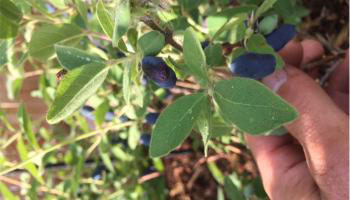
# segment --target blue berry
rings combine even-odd
[[[126,115],[123,115],[119,117],[120,122],[124,123],[130,120]]]
[[[122,52],[118,51],[116,54],[117,58],[122,58],[127,56]]]
[[[108,111],[105,116],[105,119],[108,123],[108,121],[112,121],[113,120],[115,116],[113,112],[112,111]]]
[[[89,106],[83,106],[80,111],[80,114],[86,118],[90,120],[95,120],[95,117],[93,113],[92,113],[94,110],[95,109]]]
[[[92,178],[95,180],[100,180],[102,179],[102,175],[103,171],[106,171],[106,169],[104,165],[98,165],[94,171],[93,170]]]
[[[150,113],[149,113],[145,116],[146,122],[146,123],[151,125],[155,124],[158,117],[159,117],[160,113],[156,113],[152,112]]]
[[[274,56],[270,54],[247,53],[246,53],[236,58],[231,64],[230,68],[233,73],[238,75],[242,77],[245,77],[254,79],[258,79],[263,78],[274,72],[276,64],[276,60]]]
[[[150,145],[151,137],[151,135],[147,133],[143,133],[140,138],[140,144],[141,144],[147,147]]]
[[[296,29],[294,25],[287,24],[284,24],[282,25],[271,33],[266,36],[267,43],[276,51],[278,51],[282,49],[297,33]]]
[[[202,49],[204,49],[209,46],[209,42],[210,41],[206,40],[202,42],[201,41],[201,45]]]
[[[142,68],[144,72],[148,77],[150,79],[155,82],[155,84],[162,88],[171,88],[175,86],[177,80],[175,72],[162,60],[162,58],[150,56],[148,56],[143,58],[142,63]]]

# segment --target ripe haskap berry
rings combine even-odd
[[[115,116],[113,112],[112,111],[108,111],[105,116],[105,120],[108,122],[113,120]]]
[[[209,46],[209,42],[210,41],[206,40],[202,42],[201,41],[201,45],[202,49],[204,49]]]
[[[89,106],[83,106],[80,111],[80,114],[86,118],[90,120],[94,120],[95,118],[94,113],[93,115],[94,108]]]
[[[278,28],[276,29],[271,33],[266,36],[267,43],[272,46],[272,48],[276,51],[278,51],[282,49],[297,33],[296,29],[294,25],[287,24],[283,24]]]
[[[94,121],[95,119],[95,115],[93,114],[94,110],[94,108],[90,106],[83,106],[80,111],[80,114],[89,120],[90,120]],[[108,111],[105,116],[105,120],[108,122],[113,120],[115,116],[113,112],[112,111]]]
[[[230,68],[233,73],[238,75],[242,77],[245,77],[255,79],[259,79],[273,73],[275,69],[276,63],[275,57],[273,55],[269,54],[247,53],[244,54],[236,58],[231,64]]]
[[[162,88],[171,88],[175,86],[177,80],[175,72],[162,60],[162,58],[150,56],[148,56],[143,58],[142,63],[142,68],[144,72],[149,78],[150,79],[155,82],[155,84]]]
[[[160,113],[156,113],[152,112],[150,113],[149,113],[145,116],[146,122],[147,124],[151,125],[155,124],[158,117],[159,117]]]
[[[93,170],[92,178],[95,180],[100,180],[102,179],[102,175],[103,171],[106,171],[106,167],[103,165],[99,165],[99,167],[98,165],[94,171]]]
[[[140,138],[140,144],[141,144],[147,147],[150,145],[151,137],[151,135],[147,133],[143,133]]]
[[[123,115],[119,117],[120,122],[124,123],[130,120],[126,115]]]

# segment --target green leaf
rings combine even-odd
[[[245,29],[244,20],[245,22],[248,18],[248,14],[244,13],[240,13],[242,14],[238,14],[232,17],[219,28],[215,33],[212,38],[213,42],[217,40],[217,38],[225,42],[226,42],[228,36],[229,37],[234,37],[232,36],[231,36],[231,32],[235,32],[239,34],[236,35],[242,37],[243,33],[242,33]],[[243,28],[237,32],[237,28],[241,28],[242,26]],[[228,38],[231,40],[234,38]],[[241,38],[237,38],[237,40],[239,39]]]
[[[107,36],[112,39],[113,37],[113,22],[112,18],[110,14],[106,9],[103,2],[104,2],[103,0],[99,0],[98,5],[97,3],[96,14],[97,18],[100,25]]]
[[[39,27],[34,30],[33,34],[28,46],[30,55],[40,60],[45,61],[49,58],[54,55],[55,51],[54,46],[57,43],[68,45],[73,44],[80,40],[81,32],[80,28],[76,26],[71,24],[55,25],[50,24],[46,24],[40,27]]]
[[[86,23],[87,21],[88,7],[87,9],[86,4],[83,0],[75,0],[74,3],[75,1],[76,8],[78,11],[80,15],[83,19]]]
[[[181,5],[185,10],[190,11],[197,8],[200,5],[201,1],[199,0],[178,0],[179,5]]]
[[[221,187],[217,187],[217,200],[225,200],[224,192],[222,188]]]
[[[202,136],[203,146],[204,144],[204,152],[206,157],[207,155],[208,143],[213,129],[212,128],[212,117],[211,104],[209,99],[208,97],[204,99],[200,109],[201,110],[196,122],[197,124],[198,129]]]
[[[6,117],[6,113],[0,108],[0,120],[3,124],[9,131],[13,132],[17,131],[15,129],[11,124],[7,116]],[[0,164],[1,166],[1,162]]]
[[[124,100],[125,100],[126,104],[130,104],[131,88],[132,81],[131,80],[131,69],[133,65],[133,60],[129,60],[124,64],[123,79],[123,83],[122,87]]]
[[[281,126],[282,125],[290,122],[297,118],[298,112],[284,100],[272,92],[265,86],[259,82],[251,79],[243,78],[234,78],[236,79],[220,81],[216,84],[214,90],[214,97],[225,119],[236,125],[240,129],[245,132],[256,135],[265,133]]]
[[[222,50],[222,48],[220,44],[211,44],[205,49],[206,61],[210,66],[219,66],[224,64],[224,60]]]
[[[132,150],[136,150],[135,149],[139,141],[140,136],[140,132],[138,127],[136,126],[138,125],[134,125],[130,127],[128,133],[128,145]]]
[[[234,44],[243,40],[244,39],[247,28],[244,23],[239,23],[239,24],[232,27],[229,33],[228,38],[228,42],[232,44]]]
[[[271,54],[275,56],[276,60],[276,69],[281,69],[283,68],[285,64],[283,60],[266,41],[266,39],[260,34],[255,34],[249,38],[247,42],[246,47],[250,52],[261,53]]]
[[[134,28],[130,28],[132,29],[129,29],[127,34],[129,43],[133,46],[134,49],[137,49],[138,43],[137,45],[138,37],[138,33],[136,29]]]
[[[57,56],[57,58],[61,65],[68,70],[72,70],[76,68],[87,64],[94,63],[101,64],[105,64],[105,61],[101,58],[100,57],[91,55],[82,50],[76,48],[65,46],[59,45],[55,45],[55,49]]]
[[[4,39],[16,37],[20,23],[22,16],[21,10],[18,9],[15,4],[8,0],[0,0],[0,28],[0,39]]]
[[[252,5],[248,5],[250,6],[241,6],[233,8],[226,9],[224,10],[209,16],[208,16],[207,20],[209,32],[209,35],[213,36],[225,23],[233,17],[239,14],[240,14],[244,13],[249,14],[256,9],[256,6]]]
[[[49,109],[47,116],[47,121],[51,124],[57,123],[67,117],[71,114],[77,109],[91,96],[98,90],[104,81],[108,73],[109,68],[102,64],[92,63],[83,66],[79,68],[74,69],[67,74],[63,79],[58,87],[56,92],[56,96],[53,103]]]
[[[17,114],[22,131],[25,133],[32,147],[37,150],[40,149],[34,133],[33,130],[32,126],[32,122],[25,109],[23,104],[22,103]]]
[[[117,46],[119,41],[121,38],[128,30],[131,17],[130,10],[129,0],[116,0],[115,19],[114,24],[114,28],[112,40],[113,46]]]
[[[108,101],[104,101],[104,102],[100,104],[97,108],[95,113],[96,119],[96,123],[100,128],[105,120],[106,113],[107,113],[109,109],[109,105]]]
[[[216,116],[217,117],[213,117],[212,122],[212,130],[213,130],[210,136],[210,138],[214,138],[223,136],[228,135],[230,135],[232,131],[233,127],[231,124],[226,124],[224,120]]]
[[[239,189],[234,183],[232,179],[228,176],[226,176],[224,180],[224,189],[227,195],[227,197],[231,200],[245,200],[245,198],[243,192],[239,190]]]
[[[29,158],[28,153],[23,140],[22,137],[19,137],[17,142],[17,146],[16,147],[19,154],[21,160],[23,161],[27,161]],[[23,167],[30,172],[34,178],[42,184],[44,183],[44,181],[41,175],[35,165],[31,162],[30,162]]]
[[[154,56],[158,54],[161,51],[165,44],[165,38],[163,34],[158,31],[151,31],[147,33],[143,35],[142,35],[138,41],[138,44],[144,56]]]
[[[49,15],[46,7],[45,6],[44,1],[40,0],[28,0],[25,2],[29,3],[32,8],[34,8],[42,14],[48,16],[49,18]]]
[[[183,50],[184,52],[184,59],[189,71],[195,76],[200,83],[201,85],[206,86],[208,81],[207,69],[206,64],[206,60],[205,55],[201,46],[201,45],[192,28],[190,27],[191,28],[187,28],[184,34]]]
[[[255,19],[257,19],[259,17],[268,10],[273,7],[273,5],[278,1],[276,0],[264,0],[264,1],[258,8],[255,15]]]
[[[258,28],[261,33],[265,35],[269,34],[270,33],[277,27],[278,23],[278,16],[276,15],[270,15],[272,16],[267,16],[259,23]]]
[[[3,197],[7,200],[19,200],[19,198],[12,193],[7,187],[4,183],[0,182],[0,191]]]
[[[221,171],[217,166],[215,162],[211,162],[207,163],[207,166],[212,175],[217,182],[222,185],[224,183],[224,179],[225,177]]]
[[[0,40],[0,67],[6,64],[8,61],[7,54],[8,54],[7,50],[8,52],[8,42],[5,40]]]
[[[202,108],[202,104],[206,97],[203,93],[197,94],[184,96],[178,99],[173,103],[169,106],[162,112],[157,120],[155,127],[152,133],[150,148],[150,157],[158,157],[166,155],[180,145],[190,133],[196,120],[200,113],[200,109]]]

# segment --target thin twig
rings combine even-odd
[[[60,69],[50,69],[46,71],[41,69],[41,70],[32,71],[24,73],[24,77],[23,75],[24,78],[28,78],[41,75],[45,73],[45,72],[50,73],[56,73],[60,71]]]
[[[342,53],[335,55],[330,55],[325,57],[320,60],[318,60],[314,62],[309,63],[302,66],[303,69],[311,69],[319,66],[324,64],[328,64],[330,62],[338,59],[344,56],[344,54]]]
[[[138,179],[138,183],[141,184],[145,182],[158,177],[162,175],[162,174],[158,172],[154,172],[143,176]]]
[[[14,185],[19,187],[22,188],[30,189],[31,187],[31,185],[30,184],[21,182],[15,179],[10,178],[5,176],[0,176],[0,181],[4,182],[8,184]],[[43,186],[38,187],[39,191],[48,193],[59,196],[63,197],[68,198],[67,194],[64,193],[60,191],[53,189],[48,188]]]
[[[143,18],[140,20],[143,22],[152,29],[161,32],[165,37],[165,42],[169,44],[175,48],[180,51],[182,51],[182,47],[174,40],[172,36],[174,34],[169,30],[162,30],[159,26],[158,24],[157,24],[153,21],[149,19]]]
[[[70,140],[62,142],[51,147],[38,153],[27,160],[24,161],[14,166],[4,170],[0,171],[0,176],[21,168],[22,168],[29,163],[33,162],[33,160],[37,159],[44,156],[45,155],[50,152],[54,151],[63,147],[64,146],[83,140],[97,135],[103,132],[107,132],[109,130],[117,129],[117,130],[131,125],[131,122],[125,122],[127,123],[119,124],[115,124],[104,128],[84,134]]]

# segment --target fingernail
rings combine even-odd
[[[262,81],[265,85],[269,87],[272,91],[277,92],[281,87],[287,80],[287,73],[282,69],[283,70],[278,70],[272,74],[264,78]]]

